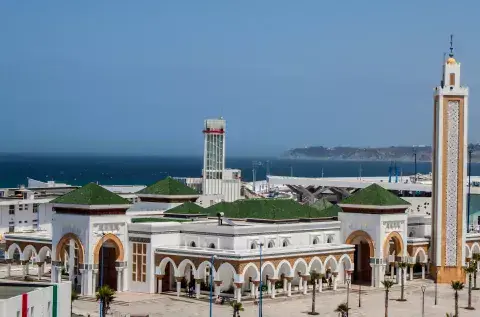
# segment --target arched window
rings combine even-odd
[[[327,243],[332,243],[333,241],[333,236],[328,236],[327,241]]]
[[[193,240],[190,244],[190,247],[196,247],[196,244]]]
[[[257,246],[255,242],[252,242],[250,246],[250,250],[251,248],[252,250],[257,248]]]
[[[313,243],[314,245],[319,243],[319,241],[318,237],[316,238],[314,238]]]
[[[210,243],[209,246],[209,248],[214,249],[215,249],[215,244],[214,243]]]
[[[271,240],[268,244],[268,248],[273,248],[274,246],[274,242],[272,241]]]
[[[288,240],[284,239],[286,240],[283,240],[282,246],[285,247],[287,247],[289,243],[288,244]]]

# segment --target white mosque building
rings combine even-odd
[[[51,278],[54,283],[64,278],[76,281],[82,295],[91,296],[102,282],[119,291],[153,293],[174,292],[179,296],[193,287],[198,298],[213,280],[215,293],[233,297],[240,301],[257,295],[259,283],[266,285],[268,296],[291,296],[292,292],[308,292],[311,287],[308,283],[312,270],[321,273],[324,278],[317,286],[321,292],[326,285],[333,290],[348,285],[347,281],[379,287],[384,279],[393,278],[397,280],[433,277],[440,283],[465,279],[463,268],[474,253],[480,253],[480,234],[466,232],[466,156],[468,105],[468,89],[460,84],[460,65],[451,53],[444,65],[444,79],[434,93],[434,147],[432,217],[418,215],[410,217],[406,212],[410,204],[377,184],[359,190],[336,205],[325,202],[314,207],[300,204],[292,200],[272,199],[235,200],[219,202],[205,209],[196,203],[200,195],[186,185],[169,177],[137,192],[140,202],[173,204],[163,214],[141,218],[128,212],[131,202],[93,183],[70,192],[52,201],[54,211],[51,234],[5,234],[8,263],[21,262],[26,275],[32,262],[40,267],[39,278],[43,273],[44,262],[52,260]],[[218,121],[205,128],[215,135],[205,142],[215,153],[204,170],[204,179],[215,186],[223,176],[223,154],[222,122]],[[408,262],[409,268],[403,271],[396,266],[400,262]],[[222,194],[220,189],[209,194]],[[61,273],[65,268],[69,276]]]

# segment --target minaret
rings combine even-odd
[[[468,87],[461,86],[460,75],[461,64],[454,58],[452,35],[450,43],[450,51],[448,59],[444,61],[443,70],[443,77],[440,85],[434,89],[434,113],[433,164],[432,168],[433,176],[432,201],[433,207],[432,221],[431,258],[432,272],[438,283],[449,283],[453,280],[465,281],[465,275],[462,268],[465,264],[465,248],[467,196],[467,157],[468,105]]]
[[[217,119],[209,119],[205,120],[203,134],[204,132],[204,156],[203,179],[203,186],[202,190],[204,195],[215,195],[223,193],[222,186],[223,173],[225,168],[225,137],[226,121],[222,118]]]

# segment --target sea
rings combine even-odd
[[[27,184],[27,177],[42,181],[54,180],[58,182],[76,185],[83,185],[90,182],[97,182],[104,185],[149,185],[168,176],[177,177],[201,177],[203,161],[203,157],[168,157],[146,156],[110,156],[88,155],[55,155],[24,154],[20,155],[0,155],[0,188],[13,187]],[[388,176],[391,162],[378,161],[372,162],[288,159],[261,157],[231,157],[226,160],[226,167],[242,170],[242,181],[252,182],[252,171],[255,165],[257,180],[265,179],[268,169],[271,175],[284,176],[313,177],[347,177],[368,176]],[[399,178],[403,175],[412,175],[415,170],[414,162],[396,162],[396,170]],[[431,162],[417,162],[417,173],[429,173],[431,169]],[[480,175],[480,164],[472,164],[472,175]]]

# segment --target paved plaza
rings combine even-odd
[[[152,316],[176,316],[181,317],[209,316],[209,305],[207,301],[198,300],[170,295],[142,294],[134,293],[118,293],[116,300],[112,305],[112,316],[128,316],[128,314],[148,314]],[[396,286],[390,291],[389,316],[422,316],[421,305],[422,301],[421,280],[409,282],[405,291],[407,302],[397,302],[400,295],[400,287]],[[306,296],[296,295],[290,298],[280,297],[273,300],[268,298],[264,301],[263,317],[271,317],[308,316],[307,312],[311,309],[311,294]],[[358,309],[358,287],[354,286],[350,296],[351,317],[360,316],[377,317],[384,316],[384,290],[378,289],[362,288],[362,307]],[[434,284],[430,281],[426,281],[427,289],[425,293],[425,316],[445,316],[445,312],[454,312],[454,305],[453,292],[449,286],[441,285],[438,289],[438,305],[434,306],[434,297],[435,291]],[[317,310],[321,316],[339,316],[334,311],[338,304],[346,301],[346,289],[335,292],[326,291],[317,295]],[[74,302],[73,312],[85,316],[98,316],[98,303],[91,299],[84,299]],[[467,288],[461,292],[459,301],[460,315],[466,317],[479,315],[479,310],[471,311],[464,309],[467,303]],[[251,302],[244,302],[244,311],[240,313],[242,317],[251,317],[258,316],[258,307]],[[232,316],[232,309],[228,306],[213,305],[213,316]],[[473,306],[480,309],[480,291],[473,291]]]

